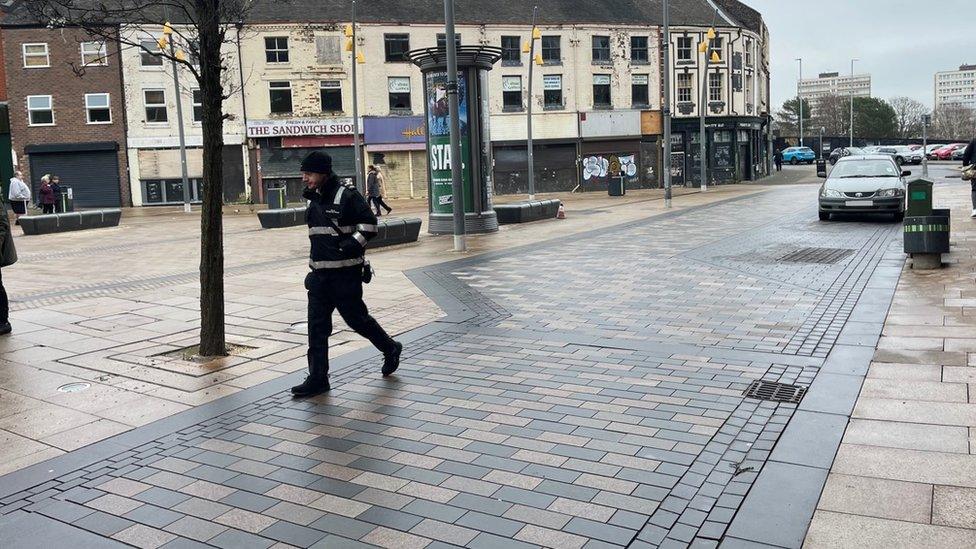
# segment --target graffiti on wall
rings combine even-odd
[[[612,177],[618,177],[622,176],[628,179],[632,179],[636,177],[638,172],[638,168],[635,154],[624,155],[608,154],[610,155],[597,155],[584,158],[582,162],[583,177],[584,181],[590,181],[596,179],[606,179]]]

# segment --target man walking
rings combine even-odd
[[[968,166],[976,164],[976,136],[970,143],[969,143],[964,152],[962,160],[963,166]],[[976,180],[971,180],[971,194],[972,208],[971,217],[976,219]]]
[[[385,194],[385,184],[383,176],[379,169],[373,165],[369,165],[367,177],[367,195],[370,205],[375,208],[375,215],[381,216],[381,206],[388,214],[393,210],[390,206],[386,204],[383,198]]]
[[[0,335],[5,335],[10,334],[12,330],[9,320],[9,307],[7,294],[3,285],[2,276],[2,267],[7,267],[13,264],[17,258],[5,203],[0,199]]]
[[[26,214],[27,209],[31,196],[30,187],[22,180],[23,176],[22,172],[18,170],[10,180],[8,195],[9,200],[16,217],[15,225],[19,225],[19,220],[21,216]]]
[[[390,376],[398,367],[403,346],[391,338],[369,314],[363,299],[363,281],[368,281],[371,271],[364,257],[366,242],[377,234],[376,218],[362,195],[353,187],[343,185],[332,170],[332,158],[324,153],[315,150],[302,161],[301,168],[303,182],[306,186],[303,196],[309,201],[306,216],[311,244],[310,259],[311,272],[306,276],[305,285],[308,295],[309,375],[303,383],[292,388],[292,393],[297,397],[313,396],[330,390],[328,352],[328,339],[332,330],[332,315],[336,308],[348,326],[367,339],[384,354],[383,377]]]
[[[774,159],[775,167],[777,172],[781,171],[782,167],[783,159],[783,155],[781,150],[776,150],[774,154]]]

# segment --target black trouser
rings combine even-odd
[[[305,278],[305,286],[308,292],[308,332],[309,342],[308,359],[310,376],[317,378],[325,378],[329,372],[328,339],[333,329],[332,314],[336,309],[349,327],[368,340],[379,350],[384,353],[393,351],[395,346],[393,340],[369,314],[364,300],[360,267],[312,271]]]
[[[976,181],[972,181],[974,182],[971,182],[971,194],[972,206],[973,210],[976,210]]]
[[[55,205],[53,204],[42,204],[42,213],[47,214],[52,214],[54,213]]]
[[[381,213],[380,209],[381,207],[387,210],[387,213],[393,209],[385,203],[382,196],[371,196],[369,200],[371,204],[375,209],[376,215]]]
[[[778,162],[780,161],[776,162],[775,163],[776,171],[781,171],[782,166],[782,162]]]
[[[9,308],[8,297],[2,282],[2,270],[0,270],[0,324],[8,322],[9,318]]]

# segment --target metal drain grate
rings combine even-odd
[[[782,262],[803,263],[828,264],[835,264],[854,253],[854,249],[807,247],[795,250],[780,257],[778,261]]]
[[[791,403],[799,403],[807,391],[806,387],[781,383],[757,380],[752,382],[744,393],[744,397],[762,400]]]

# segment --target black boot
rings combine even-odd
[[[328,377],[315,377],[308,375],[302,384],[292,387],[291,392],[296,397],[308,397],[317,395],[322,393],[327,392],[331,389]]]
[[[0,335],[6,335],[11,333],[12,329],[11,325],[8,320],[4,322],[0,323]]]
[[[394,350],[384,354],[384,363],[382,369],[382,373],[384,377],[387,377],[394,373],[398,368],[401,354],[403,347],[401,343],[394,341]]]

